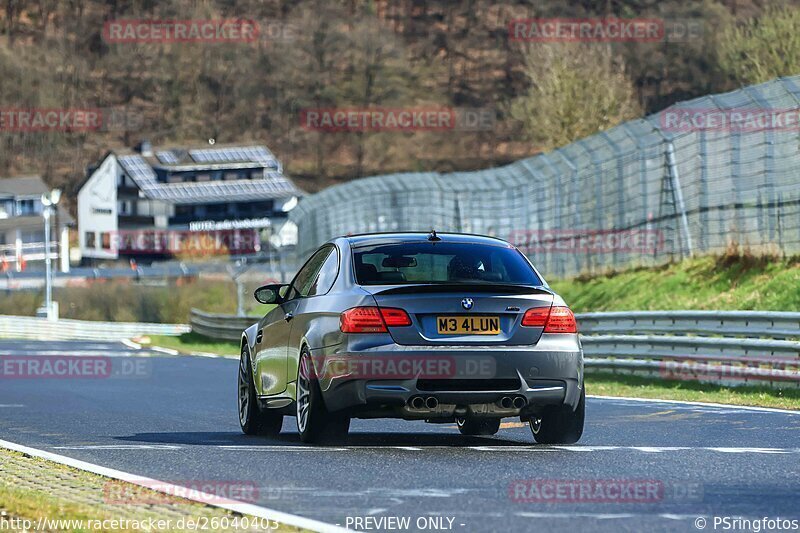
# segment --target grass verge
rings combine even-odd
[[[178,336],[165,336],[153,335],[146,338],[136,340],[146,346],[150,345],[174,349],[182,353],[188,354],[202,352],[219,354],[220,355],[239,355],[239,345],[238,341],[229,341],[209,338],[193,332],[189,332]]]
[[[723,255],[698,257],[658,267],[636,268],[592,276],[584,276],[553,281],[551,285],[576,312],[597,312],[639,310],[735,310],[800,311],[800,257],[782,258],[766,255],[756,255],[733,248]],[[585,377],[589,394],[693,401],[791,409],[800,409],[800,390],[793,388],[781,390],[756,386],[728,387],[713,384],[688,381],[665,381],[639,376],[592,372]]]
[[[585,376],[587,394],[597,395],[644,398],[691,401],[800,410],[800,389],[789,389],[779,390],[766,387],[746,386],[731,388],[711,383],[704,383],[688,381],[665,381],[652,379],[645,377],[609,373],[591,372]]]
[[[737,310],[800,311],[800,261],[797,257],[785,259],[770,257],[756,257],[751,255],[732,252],[721,256],[709,256],[690,259],[660,267],[638,268],[590,277],[581,277],[554,281],[550,284],[562,296],[575,312],[589,312],[637,310]]]
[[[226,510],[167,495],[147,489],[9,450],[0,449],[0,523],[7,526],[0,529],[25,530],[21,521],[29,520],[33,523],[27,530],[33,530],[41,518],[41,530],[81,532],[96,531],[190,531],[189,520],[194,520],[196,524],[204,523],[217,525],[211,530],[232,531],[264,531],[259,527],[242,528],[242,521],[236,521],[237,527],[233,527],[235,518],[241,520],[242,516]],[[278,524],[278,531],[300,531],[295,527]]]

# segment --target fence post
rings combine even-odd
[[[698,203],[700,228],[699,235],[699,243],[698,247],[702,251],[708,250],[710,246],[708,229],[709,218],[706,204],[708,201],[708,170],[707,135],[705,130],[702,128],[699,134],[700,177],[699,190],[700,190]]]
[[[594,215],[596,228],[602,227],[604,209],[602,204],[603,194],[602,180],[603,176],[601,163],[594,152],[587,149],[585,139],[576,142],[575,145],[580,146],[589,157],[596,170],[595,175],[595,194]],[[591,252],[587,252],[587,261],[591,272],[592,266],[592,262],[590,259],[592,256]],[[595,266],[598,262],[594,261]]]
[[[617,204],[615,225],[617,230],[622,230],[625,226],[625,206],[624,183],[624,175],[622,153],[617,143],[613,141],[606,131],[604,131],[599,134],[611,146],[616,158],[616,166],[617,178],[616,182],[617,192]],[[612,250],[612,262],[616,267],[619,259],[617,250]],[[625,253],[620,250],[619,253]]]
[[[578,228],[583,228],[582,215],[582,211],[579,200],[580,194],[580,189],[578,186],[578,175],[577,168],[569,158],[564,155],[563,149],[554,151],[560,156],[566,165],[570,168],[571,174],[570,182],[571,190],[569,194],[571,204],[574,210],[574,220],[572,224],[574,231]],[[574,259],[575,265],[575,273],[580,273],[583,268],[583,263],[580,255],[576,249],[571,255]]]
[[[674,150],[674,144],[670,141],[667,146],[667,155],[670,177],[676,208],[678,209],[681,220],[681,224],[684,235],[684,241],[689,256],[693,256],[693,246],[688,224],[688,219],[684,202]]]
[[[774,218],[769,211],[775,210],[775,171],[774,167],[775,147],[775,131],[771,126],[765,129],[766,145],[766,153],[764,159],[764,185],[766,189],[766,199],[765,204],[768,208],[760,213],[766,217],[767,235],[769,241],[773,241],[775,236],[775,227]],[[769,102],[753,86],[749,86],[743,89],[764,111],[769,111],[770,107]]]
[[[561,211],[561,187],[559,181],[559,171],[546,155],[542,154],[542,158],[545,163],[550,169],[553,175],[553,179],[550,183],[553,192],[552,205],[553,208],[552,219],[555,222],[551,225],[551,229],[562,230]],[[561,276],[565,275],[566,267],[563,253],[559,251],[558,247],[554,245],[551,256],[558,272]],[[556,243],[560,240],[556,238]]]

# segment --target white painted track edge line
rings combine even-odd
[[[161,347],[159,346],[150,346],[151,350],[166,354],[173,356],[179,355],[179,351],[174,349]]]
[[[128,347],[136,350],[140,350],[142,348],[141,344],[135,342],[130,339],[122,339],[121,341],[124,345]]]
[[[587,398],[606,400],[619,400],[650,403],[668,403],[707,407],[713,407],[760,412],[767,412],[787,414],[800,415],[800,411],[794,410],[753,406],[749,406],[706,402],[700,402],[681,400],[675,400],[651,398],[641,398],[617,396],[587,395]]]
[[[46,451],[37,449],[0,439],[0,447],[74,468],[117,480],[133,484],[168,494],[176,494],[175,490],[183,492],[180,487],[158,480],[132,474]],[[350,531],[339,526],[248,503],[234,501],[228,502],[208,503],[214,499],[212,495],[200,493],[193,497],[186,496],[183,498],[205,505],[221,508],[238,513],[276,521],[284,524],[312,530],[322,533],[334,533]]]

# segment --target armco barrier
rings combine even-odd
[[[245,329],[259,320],[261,316],[241,316],[209,313],[192,308],[190,316],[190,323],[192,331],[210,338],[226,340],[240,340],[242,333]]]
[[[800,337],[800,313],[745,311],[624,311],[620,312],[586,313],[578,315],[582,334],[619,334],[648,333],[685,335],[690,334],[702,335],[743,336],[753,338],[783,338]]]
[[[755,384],[779,387],[800,387],[800,313],[752,311],[628,311],[577,314],[585,358],[586,372],[601,371],[673,379],[709,381],[726,385]],[[243,330],[261,318],[257,316],[243,317],[206,313],[193,308],[190,321],[194,331],[212,338],[238,340]]]
[[[146,335],[165,335],[174,336],[190,332],[192,328],[188,325],[181,324],[137,323],[88,321],[65,319],[50,321],[46,318],[0,315],[0,338],[32,339],[37,340],[117,340]]]
[[[800,339],[800,313],[752,311],[627,311],[578,314],[587,372],[600,371],[672,379],[705,381],[728,385],[756,384],[779,388],[800,387],[800,342],[791,339]]]

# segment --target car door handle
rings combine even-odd
[[[256,341],[257,343],[261,343],[263,339],[263,331],[261,330],[259,330],[257,334]]]
[[[287,322],[291,320],[294,316],[291,312],[287,312],[284,316],[284,318]]]

